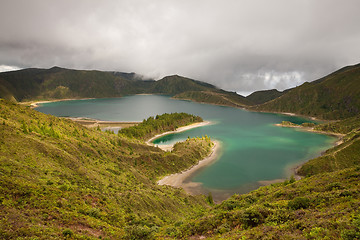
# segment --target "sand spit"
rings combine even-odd
[[[202,160],[198,162],[198,164],[191,167],[191,168],[179,173],[177,173],[166,176],[160,180],[158,182],[159,185],[167,185],[175,187],[182,188],[187,192],[190,194],[197,194],[201,193],[201,185],[200,183],[185,181],[187,180],[195,173],[206,166],[210,165],[212,163],[217,160],[220,156],[221,145],[219,141],[214,141],[214,145],[211,152],[207,157]]]
[[[200,127],[212,124],[212,122],[208,121],[203,121],[205,122],[194,123],[186,126],[180,127],[174,131],[169,131],[155,136],[146,141],[146,144],[153,146],[156,146],[151,142],[154,141],[156,139],[169,134],[178,133],[186,131],[191,129],[194,128]],[[173,146],[173,144],[171,145],[155,145],[165,151],[171,151]]]

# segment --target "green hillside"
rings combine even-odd
[[[289,90],[287,90],[283,92],[281,92],[275,89],[271,89],[273,90],[265,90],[253,92],[253,93],[246,97],[246,99],[254,103],[255,104],[262,104],[269,101],[279,97],[281,96]]]
[[[312,175],[325,172],[330,172],[339,170],[354,166],[355,165],[360,165],[360,115],[340,121],[322,124],[315,127],[315,130],[330,132],[341,133],[346,134],[342,139],[342,143],[339,145],[326,151],[319,157],[311,160],[304,164],[299,170],[299,174],[306,176],[307,175]]]
[[[186,91],[188,92],[181,93],[174,96],[174,98],[179,99],[189,100],[197,102],[214,104],[235,107],[242,107],[250,105],[252,105],[252,102],[248,101],[246,98],[236,94],[237,93],[230,93],[228,92],[224,93],[220,91],[219,92],[207,91]]]
[[[160,94],[174,95],[185,92],[190,91],[203,91],[208,90],[213,91],[217,91],[218,89],[214,86],[206,83],[183,77],[176,75],[172,75],[174,76],[168,76],[163,78],[163,79],[156,81],[152,87],[148,92]]]
[[[164,152],[158,148],[146,145],[141,141],[86,128],[69,120],[49,116],[19,105],[0,100],[0,197],[0,239],[62,239],[68,237],[72,239],[139,239],[154,236],[160,227],[193,216],[206,209],[207,205],[202,196],[196,197],[187,195],[181,190],[159,185],[155,183],[159,177],[186,169],[210,153],[211,143],[208,138],[191,139],[177,145],[172,152]]]
[[[165,77],[157,81],[148,79],[144,81],[134,73],[111,72],[76,70],[54,67],[50,69],[29,69],[0,73],[0,97],[12,101],[17,101],[22,102],[26,101],[77,98],[106,98],[145,93],[150,94],[162,94],[171,96],[186,93],[186,99],[216,104],[220,101],[222,105],[239,106],[247,105],[252,103],[239,95],[219,89],[212,85],[207,83],[175,75]],[[218,93],[221,99],[214,100],[199,94],[190,94],[185,92],[201,92],[199,91],[208,93],[214,96]]]
[[[284,182],[260,188],[247,194],[235,195],[216,206],[201,216],[182,223],[178,223],[166,229],[172,234],[181,239],[275,239],[297,240],[308,239],[335,239],[354,240],[360,238],[360,194],[358,184],[360,180],[360,167],[355,167],[331,173],[320,174],[297,181],[292,179]]]
[[[343,68],[325,77],[313,82],[304,84],[288,91],[287,93],[279,97],[264,104],[254,107],[253,110],[264,111],[288,112],[325,119],[343,119],[354,116],[360,113],[360,64],[356,65]]]

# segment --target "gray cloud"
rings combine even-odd
[[[5,66],[30,67],[50,67],[56,65],[71,68],[128,71],[132,71],[152,77],[158,78],[171,74],[178,74],[209,82],[225,89],[244,93],[262,89],[278,88],[280,90],[298,85],[305,81],[311,81],[343,66],[358,63],[360,54],[360,29],[358,25],[360,18],[358,11],[360,4],[359,0],[315,0],[290,1],[286,0],[252,0],[242,1],[238,0],[218,1],[207,0],[191,1],[160,0],[92,1],[88,0],[72,1],[39,0],[29,1],[12,0],[1,4],[0,14],[0,65]]]

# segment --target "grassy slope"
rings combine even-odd
[[[231,93],[227,92],[226,93],[219,91],[220,92],[204,91],[186,91],[188,92],[181,93],[174,96],[174,98],[194,101],[197,102],[208,103],[212,104],[228,106],[235,107],[242,107],[250,105],[253,103],[249,101],[245,98],[235,93]]]
[[[331,173],[320,174],[297,181],[289,181],[260,188],[248,194],[240,195],[235,195],[217,206],[203,216],[170,228],[175,236],[187,239],[191,236],[205,236],[211,239],[324,239],[358,239],[360,235],[360,197],[359,186],[360,176],[360,167],[356,167]]]
[[[283,95],[286,92],[279,92],[278,90],[274,89],[270,90],[266,90],[253,92],[253,93],[246,97],[246,99],[256,104],[262,104],[266,102],[270,101]]]
[[[311,160],[304,164],[299,170],[299,174],[306,176],[307,175],[313,175],[318,173],[335,171],[356,165],[360,164],[360,115],[340,121],[322,124],[315,127],[315,130],[338,133],[346,134],[343,138],[343,143],[333,148],[329,149],[321,156],[317,158]]]
[[[186,194],[181,190],[156,185],[155,181],[161,176],[188,168],[209,153],[211,147],[208,139],[193,139],[181,144],[172,153],[164,152],[157,148],[142,144],[136,140],[130,140],[116,135],[88,129],[70,121],[42,114],[27,108],[0,100],[0,107],[0,220],[0,236],[5,239],[18,238],[58,239],[66,235],[71,235],[75,239],[86,237],[88,239],[101,237],[114,239],[125,238],[138,238],[152,235],[162,226],[171,222],[178,221],[204,210],[207,205],[202,197],[193,197]]]
[[[317,117],[323,119],[343,119],[354,116],[360,113],[360,64],[352,66],[346,67],[335,72],[323,78],[313,82],[304,84],[289,91],[285,94],[267,103],[254,107],[254,110],[284,112],[290,112],[298,114]]]

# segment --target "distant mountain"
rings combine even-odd
[[[206,90],[213,91],[218,91],[218,89],[214,86],[213,85],[191,79],[184,77],[176,75],[171,75],[173,76],[169,76],[162,78],[162,79],[155,82],[150,91],[153,93],[163,94],[174,95],[185,92],[190,91],[202,91]]]
[[[55,67],[48,69],[27,69],[16,71],[0,73],[0,98],[15,101],[46,100],[72,98],[91,98],[120,97],[126,95],[145,93],[154,94],[162,94],[171,96],[178,95],[177,98],[182,98],[180,94],[188,92],[205,92],[212,95],[221,95],[221,98],[231,99],[232,100],[210,102],[213,103],[234,106],[244,106],[251,103],[243,97],[236,94],[219,89],[211,84],[176,75],[164,77],[163,79],[157,81],[149,79],[143,80],[140,75],[133,73],[92,71],[84,70],[74,70]],[[192,94],[185,94],[183,98],[202,102],[206,102],[206,98],[202,98],[199,94],[193,99],[191,99]]]
[[[263,111],[288,112],[304,115],[317,117],[323,119],[342,119],[354,116],[360,113],[360,64],[357,65],[345,67],[325,77],[310,83],[307,82],[299,86],[288,91],[279,97],[260,105],[253,107],[254,110]]]
[[[217,92],[213,91],[186,91],[188,92],[181,93],[174,96],[174,98],[188,100],[196,101],[197,102],[209,103],[213,104],[220,105],[235,107],[244,107],[250,105],[254,104],[253,103],[246,99],[246,98],[235,93],[224,92],[224,93],[220,91]]]
[[[245,98],[248,100],[256,104],[262,104],[269,101],[279,97],[286,93],[288,90],[281,92],[276,89],[273,89],[269,90],[263,90],[254,92]]]

